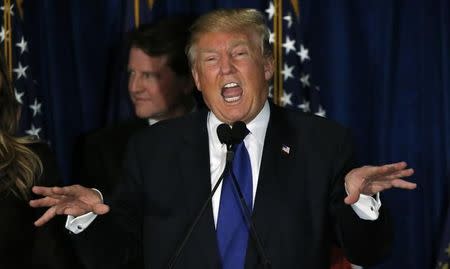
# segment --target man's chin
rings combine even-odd
[[[136,117],[143,119],[148,119],[153,118],[155,117],[155,113],[152,113],[147,111],[135,110],[135,113]]]
[[[246,115],[245,115],[242,113],[231,113],[227,112],[227,114],[224,113],[220,115],[227,115],[227,117],[222,117],[218,119],[222,121],[223,122],[229,124],[231,124],[238,121],[246,121]]]

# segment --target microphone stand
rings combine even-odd
[[[189,239],[193,231],[200,219],[203,215],[207,207],[215,193],[218,187],[223,180],[227,172],[231,170],[231,164],[233,160],[234,156],[234,152],[232,150],[232,145],[227,145],[226,163],[224,170],[219,178],[218,182],[214,186],[210,194],[197,215],[193,222],[190,226],[186,235],[181,243],[170,260],[167,267],[169,269],[175,268],[176,263],[181,253]]]
[[[261,240],[257,233],[257,231],[254,223],[251,217],[252,214],[245,200],[235,175],[232,169],[230,169],[231,176],[234,189],[237,191],[242,211],[247,224],[249,226],[249,230],[254,240],[255,240],[257,251],[260,255],[262,260],[262,268],[265,269],[271,269],[271,263],[263,248]]]

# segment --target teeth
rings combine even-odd
[[[224,98],[225,101],[229,103],[238,101],[241,97],[240,94],[239,96],[229,97]]]
[[[234,82],[231,82],[226,84],[222,87],[225,88],[237,87],[238,85],[238,84]]]

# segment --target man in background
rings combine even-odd
[[[99,130],[87,136],[83,143],[79,168],[79,182],[86,186],[95,186],[104,194],[108,195],[120,179],[121,170],[123,157],[128,140],[133,133],[159,121],[184,115],[192,111],[196,104],[193,94],[194,85],[187,58],[184,52],[189,34],[190,19],[186,17],[175,17],[158,21],[152,24],[143,25],[132,33],[130,37],[130,47],[128,63],[128,91],[133,105],[136,118]]]

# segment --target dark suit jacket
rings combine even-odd
[[[77,177],[81,185],[89,187],[94,187],[102,191],[103,194],[108,195],[121,179],[120,179],[126,147],[129,139],[135,132],[148,126],[148,121],[140,119],[132,119],[112,126],[101,129],[82,137],[78,143],[79,148],[76,151],[76,155],[81,154],[73,159],[79,164],[75,164]]]
[[[343,177],[353,166],[352,148],[347,130],[325,119],[279,108],[272,106],[265,142],[253,214],[255,224],[274,269],[309,268],[321,269],[329,266],[330,249],[333,242],[338,243],[352,262],[363,265],[375,263],[388,252],[391,242],[391,228],[384,208],[377,221],[363,221],[343,201],[345,194]],[[140,132],[130,140],[125,170],[127,177],[114,197],[106,202],[111,204],[111,213],[98,218],[81,236],[93,242],[114,238],[124,246],[103,245],[103,252],[108,254],[109,259],[101,259],[99,266],[117,266],[125,259],[135,255],[142,255],[146,268],[164,268],[185,234],[188,227],[211,191],[211,186],[206,112],[197,112],[183,118],[163,122]],[[210,204],[180,256],[176,268],[220,268],[220,262],[211,205]],[[258,268],[258,256],[254,243],[250,240],[247,252],[246,269]],[[283,145],[290,147],[290,153],[286,154],[281,149]]]
[[[8,191],[0,192],[0,268],[43,268],[47,269],[72,268],[80,268],[75,253],[72,248],[68,235],[64,228],[65,217],[61,216],[57,216],[55,220],[42,227],[38,228],[33,225],[33,222],[45,212],[45,209],[36,209],[32,208],[28,205],[28,201],[18,198]],[[43,165],[43,174],[36,179],[36,185],[50,186],[61,185],[61,180],[58,175],[56,163],[54,156],[46,144],[42,143],[33,143],[28,146],[38,155]],[[38,197],[31,196],[34,200]]]

